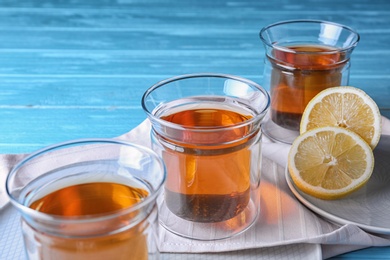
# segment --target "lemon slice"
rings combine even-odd
[[[318,128],[308,131],[296,138],[291,147],[288,157],[288,167],[290,175],[297,188],[306,193],[312,196],[323,199],[335,199],[340,198],[356,190],[365,184],[371,176],[374,165],[374,158],[372,150],[368,144],[357,134],[344,128],[331,126]]]
[[[300,134],[314,128],[326,126],[339,126],[351,130],[359,135],[374,149],[379,141],[381,133],[381,118],[379,109],[376,103],[363,90],[353,87],[346,86],[342,87],[334,87],[323,90],[310,101],[306,107],[302,116],[300,127]]]

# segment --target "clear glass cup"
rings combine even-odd
[[[45,148],[30,155],[15,166],[10,173],[6,181],[6,189],[12,203],[21,214],[23,235],[27,259],[131,259],[161,259],[157,247],[158,218],[156,201],[165,180],[165,167],[160,157],[150,149],[121,141],[108,139],[84,139],[62,143]]]
[[[263,126],[264,134],[275,141],[291,144],[299,134],[299,126],[303,111],[310,100],[317,94],[324,89],[337,86],[348,85],[350,70],[350,57],[359,40],[359,34],[352,29],[343,25],[325,21],[309,20],[294,20],[272,24],[263,28],[260,32],[260,37],[265,47],[266,54],[263,81],[263,86],[270,90],[271,100],[270,119],[265,122]]]
[[[189,74],[168,79],[156,84],[146,91],[142,99],[142,106],[152,124],[152,148],[163,157],[167,170],[167,181],[165,185],[165,195],[159,208],[160,223],[168,230],[180,236],[201,240],[214,240],[230,237],[246,230],[254,223],[259,213],[259,190],[261,167],[261,143],[262,135],[260,126],[269,106],[270,98],[267,92],[259,85],[246,79],[230,75],[216,74]]]

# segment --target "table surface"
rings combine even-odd
[[[383,115],[390,117],[390,0],[357,0],[351,1],[329,0],[280,0],[276,1],[226,0],[198,1],[158,0],[1,0],[0,8],[0,153],[28,153],[47,145],[71,139],[95,137],[110,138],[126,133],[145,119],[140,103],[141,97],[145,90],[156,82],[175,75],[199,72],[211,72],[233,74],[245,77],[262,84],[264,49],[258,35],[260,29],[264,26],[281,20],[302,19],[319,19],[341,23],[356,29],[362,37],[352,56],[351,62],[350,85],[363,89],[376,101]],[[390,259],[390,247],[365,249],[338,256],[333,259]]]

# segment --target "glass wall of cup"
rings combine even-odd
[[[338,86],[348,85],[350,70],[350,60],[352,52],[358,43],[360,38],[359,34],[351,28],[343,25],[325,21],[309,20],[293,20],[272,24],[263,28],[260,32],[260,36],[265,48],[265,63],[262,86],[270,90],[271,100],[270,114],[263,126],[263,131],[266,136],[275,141],[291,144],[299,134],[299,126],[303,111],[312,98],[321,91],[327,88]]]
[[[158,83],[146,91],[142,99],[142,106],[152,124],[152,144],[155,151],[162,156],[167,168],[167,180],[164,191],[164,199],[159,210],[162,225],[168,230],[180,236],[202,240],[213,240],[231,237],[248,229],[255,221],[259,213],[259,189],[261,169],[261,123],[268,110],[270,99],[268,93],[256,83],[240,77],[221,74],[191,74],[171,78]]]
[[[22,215],[22,228],[27,259],[123,259],[160,259],[157,247],[157,210],[156,201],[165,180],[165,167],[160,157],[150,149],[122,141],[107,139],[84,139],[57,144],[38,151],[30,155],[13,168],[6,181],[6,189],[12,203]]]

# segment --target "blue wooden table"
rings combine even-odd
[[[383,115],[390,117],[390,2],[386,0],[357,0],[351,1],[329,0],[281,0],[277,1],[243,0],[182,1],[176,0],[18,0],[1,0],[0,5],[0,153],[28,153],[50,144],[71,139],[93,137],[115,137],[127,132],[145,119],[140,103],[141,96],[146,89],[158,81],[175,75],[198,72],[213,72],[235,74],[262,83],[264,49],[257,34],[263,26],[282,20],[299,19],[320,19],[341,23],[354,28],[361,34],[361,41],[352,56],[350,84],[364,90],[377,102]],[[338,256],[333,259],[390,259],[390,248],[370,248]]]

